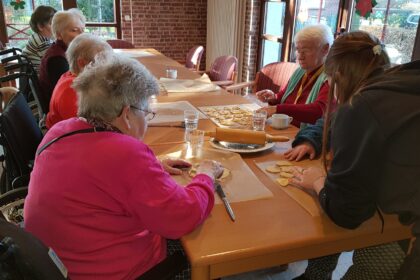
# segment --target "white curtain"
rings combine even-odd
[[[207,15],[207,31],[206,54],[206,67],[209,68],[216,57],[224,55],[232,55],[237,57],[239,62],[238,69],[238,73],[237,77],[240,79],[242,71],[242,67],[244,39],[246,4],[246,0],[208,0]]]

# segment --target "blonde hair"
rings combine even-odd
[[[85,17],[80,10],[73,8],[68,10],[56,12],[53,17],[51,26],[54,37],[57,38],[59,34],[60,34],[66,29],[69,24],[76,20],[80,22],[84,27],[86,21]]]
[[[66,57],[68,61],[70,71],[76,75],[80,73],[82,69],[80,69],[78,63],[77,64],[78,59],[83,59],[87,62],[92,62],[97,54],[102,53],[102,55],[106,55],[113,52],[112,47],[104,40],[98,37],[87,33],[85,33],[78,36],[70,43],[66,52]]]

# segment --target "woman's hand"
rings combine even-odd
[[[191,167],[191,163],[181,159],[175,159],[167,158],[160,161],[165,171],[172,175],[178,175],[182,174],[182,169],[185,168],[189,168]]]
[[[268,89],[264,89],[266,90],[262,90],[255,93],[258,99],[263,102],[267,102],[271,99],[275,99],[275,95],[274,92]]]
[[[196,174],[202,173],[207,175],[213,179],[218,178],[222,175],[224,169],[220,163],[216,161],[210,160],[205,160],[201,162],[197,170]]]
[[[276,106],[266,106],[268,107],[264,107],[257,110],[257,112],[266,111],[267,113],[267,118],[271,117],[274,113],[275,114],[277,109]]]
[[[316,167],[311,167],[306,169],[299,167],[295,167],[292,171],[294,177],[289,181],[293,184],[308,190],[314,190],[318,194],[324,186],[326,175],[323,169]]]
[[[304,142],[300,144],[291,149],[290,149],[284,153],[284,156],[287,160],[292,161],[299,161],[303,159],[306,155],[308,155],[310,160],[314,159],[316,154],[315,149],[310,142]]]

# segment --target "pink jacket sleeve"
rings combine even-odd
[[[167,238],[176,239],[192,231],[206,219],[212,210],[214,202],[213,180],[206,175],[197,175],[190,184],[184,187],[177,184],[163,168],[150,149],[145,146],[144,150],[139,152],[138,157],[142,159],[133,164],[131,171],[138,170],[130,189],[129,199],[130,207],[148,230]]]

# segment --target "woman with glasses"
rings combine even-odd
[[[73,118],[57,123],[48,131],[38,149],[25,206],[25,228],[55,250],[67,268],[71,279],[135,279],[181,248],[179,243],[169,239],[177,239],[193,230],[203,222],[211,212],[214,202],[213,181],[223,173],[220,164],[213,161],[204,161],[198,169],[198,173],[186,187],[177,184],[168,173],[181,173],[175,166],[190,165],[182,160],[166,160],[159,162],[151,150],[142,140],[147,129],[147,118],[153,118],[148,102],[149,98],[159,92],[157,81],[140,63],[135,60],[114,54],[104,59],[99,58],[85,69],[74,81],[73,85],[78,95],[78,118]]]
[[[302,127],[307,123],[313,124],[322,116],[325,111],[329,87],[327,77],[324,73],[324,67],[323,65],[329,49],[333,42],[333,36],[329,27],[325,25],[320,24],[305,27],[297,33],[294,39],[296,51],[296,59],[300,66],[292,75],[286,87],[282,89],[278,94],[268,89],[259,91],[256,94],[260,101],[267,102],[269,106],[259,109],[267,112],[268,117],[276,113],[285,114],[293,117],[292,124],[298,127]]]

